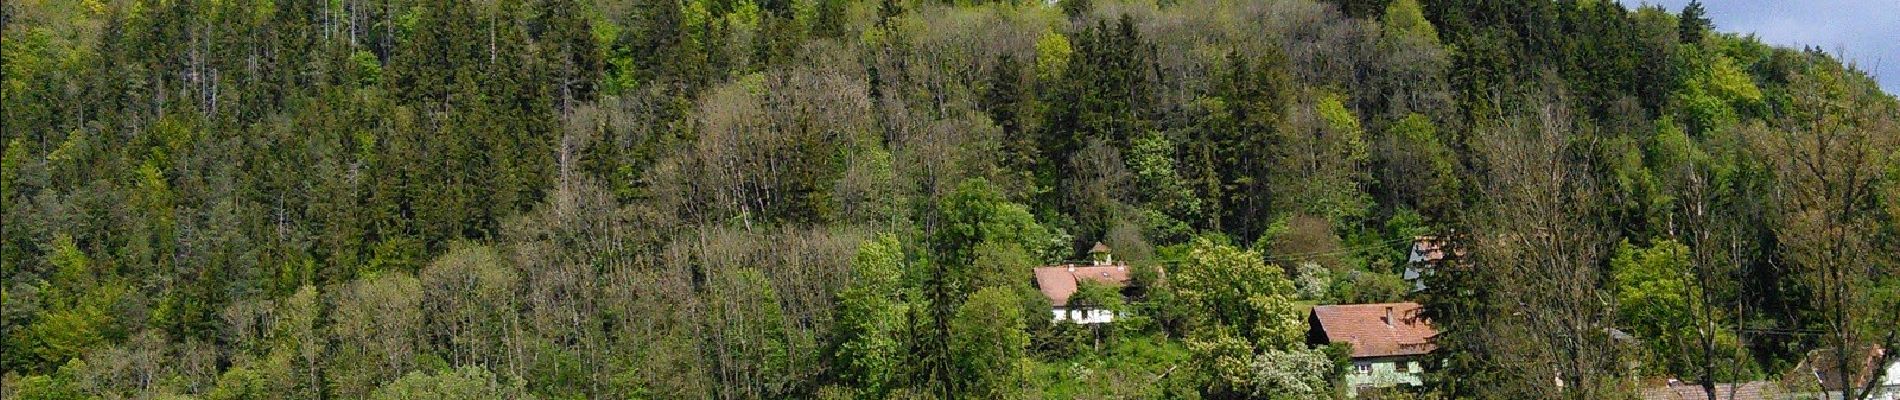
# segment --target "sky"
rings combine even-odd
[[[1900,0],[1703,0],[1703,6],[1718,31],[1756,35],[1762,42],[1789,47],[1814,46],[1854,63],[1878,79],[1886,93],[1900,94]],[[1632,8],[1644,4],[1658,4],[1673,12],[1679,12],[1690,0],[1617,0]]]

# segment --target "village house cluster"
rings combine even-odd
[[[1317,305],[1309,312],[1307,342],[1314,346],[1349,345],[1352,370],[1342,379],[1351,396],[1366,390],[1424,386],[1426,373],[1430,370],[1437,332],[1421,304],[1413,302]],[[1877,392],[1869,400],[1900,400],[1900,361],[1886,365],[1874,365],[1888,349],[1871,348],[1860,352],[1866,355],[1860,374],[1849,379],[1822,360],[1833,360],[1830,350],[1816,350],[1784,380],[1723,383],[1714,384],[1717,398],[1727,400],[1794,400],[1839,398],[1844,384],[1866,387],[1878,375]],[[1116,260],[1110,247],[1098,242],[1090,249],[1090,260],[1084,263],[1065,263],[1034,268],[1034,284],[1051,304],[1051,321],[1089,325],[1114,323],[1119,316],[1116,311],[1086,302],[1071,301],[1083,285],[1104,285],[1124,294],[1134,292],[1131,268],[1125,261]],[[1466,257],[1464,249],[1451,247],[1446,236],[1419,236],[1414,238],[1403,274],[1415,294],[1425,290],[1443,262]],[[1672,379],[1662,382],[1639,382],[1643,400],[1675,400],[1708,399],[1708,390],[1701,385]],[[1632,343],[1641,340],[1611,327],[1609,332],[1620,341]]]

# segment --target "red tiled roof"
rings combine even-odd
[[[1702,386],[1688,383],[1673,383],[1669,386],[1645,388],[1642,392],[1642,400],[1701,400],[1709,398],[1707,393]],[[1714,388],[1718,398],[1725,400],[1731,399],[1738,400],[1760,400],[1766,398],[1766,393],[1771,386],[1769,382],[1758,381],[1738,384],[1732,383],[1717,383]]]
[[[1068,300],[1078,289],[1078,281],[1084,279],[1117,286],[1126,285],[1130,278],[1129,268],[1125,265],[1101,266],[1060,265],[1035,268],[1034,271],[1036,283],[1040,291],[1056,306],[1065,306]]]
[[[1331,305],[1313,307],[1312,315],[1317,322],[1316,328],[1323,331],[1328,343],[1348,343],[1352,345],[1352,358],[1418,355],[1428,354],[1436,348],[1431,339],[1438,334],[1428,320],[1419,315],[1422,308],[1418,303],[1383,303],[1379,304]],[[1388,309],[1393,317],[1393,321],[1387,322]]]

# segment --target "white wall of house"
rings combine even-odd
[[[1887,366],[1883,381],[1884,391],[1871,397],[1877,400],[1900,400],[1900,362],[1895,362]]]
[[[1070,321],[1079,324],[1100,324],[1113,322],[1115,316],[1112,311],[1088,308],[1079,308],[1071,309],[1059,307],[1052,309],[1053,318],[1052,322]]]
[[[1900,361],[1896,361],[1888,366],[1885,375],[1885,386],[1900,386]]]
[[[1418,359],[1409,357],[1354,358],[1354,368],[1345,375],[1344,379],[1347,386],[1357,389],[1364,388],[1379,388],[1399,386],[1422,386],[1423,369]],[[1349,393],[1357,394],[1355,390]]]

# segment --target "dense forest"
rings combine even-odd
[[[9,0],[0,5],[4,149],[0,162],[0,397],[26,399],[848,398],[863,399],[1344,398],[1342,348],[1308,344],[1308,309],[1325,304],[1419,301],[1440,333],[1425,385],[1358,397],[1460,399],[1622,399],[1663,378],[1702,383],[1777,380],[1816,349],[1900,349],[1900,105],[1865,73],[1818,49],[1779,48],[1721,30],[1696,3],[1678,11],[1599,0],[1060,0],[1053,3],[903,0]],[[1126,314],[1110,325],[1055,323],[1031,279],[1031,267],[1080,259],[1099,241],[1135,268],[1131,296],[1084,285],[1075,299]],[[1436,235],[1455,251],[1421,293],[1400,277],[1415,236]],[[1843,352],[1827,362],[1862,369]]]

